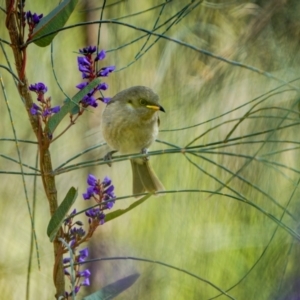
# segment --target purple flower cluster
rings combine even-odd
[[[83,195],[84,200],[88,200],[92,198],[96,201],[97,205],[87,210],[85,214],[88,218],[89,229],[86,232],[83,228],[83,222],[79,221],[74,221],[77,212],[75,208],[69,216],[65,219],[63,229],[65,239],[69,244],[72,249],[76,249],[80,244],[86,241],[91,237],[98,226],[104,224],[105,218],[104,210],[112,208],[115,202],[114,187],[108,177],[105,177],[102,182],[90,173],[87,179],[88,186],[87,191]]]
[[[99,85],[92,90],[86,95],[85,95],[81,101],[81,102],[85,108],[86,107],[88,106],[97,107],[98,106],[97,99],[93,96],[97,90],[106,90],[108,87],[109,86],[105,83],[100,83]],[[79,84],[76,87],[81,90],[82,89],[89,84],[87,83],[89,82],[83,82]]]
[[[77,247],[84,239],[86,235],[86,231],[83,228],[83,223],[80,221],[73,222],[73,219],[77,212],[75,208],[64,222],[64,230],[66,239],[69,243],[70,247],[73,249]]]
[[[88,186],[86,193],[83,194],[83,198],[86,200],[93,198],[97,203],[97,207],[90,208],[85,213],[88,218],[89,227],[87,233],[83,228],[83,222],[79,221],[72,221],[78,212],[74,209],[64,222],[63,231],[65,240],[69,243],[69,247],[76,253],[76,248],[82,243],[89,240],[98,226],[104,224],[105,215],[103,210],[112,208],[115,201],[114,188],[109,178],[106,176],[102,182],[93,175],[89,173],[87,180]],[[72,279],[68,270],[66,269],[69,265],[71,258],[67,257],[62,260],[65,266],[65,275],[69,277],[71,282],[76,283],[73,286],[72,291],[65,294],[66,298],[70,297],[74,294],[77,294],[82,286],[86,286],[90,285],[89,278],[91,274],[88,269],[81,271],[79,270],[80,264],[75,264],[84,262],[88,255],[88,249],[86,248],[78,252],[80,253],[74,257],[74,268],[76,273],[76,277]]]
[[[39,105],[33,103],[32,108],[31,106],[30,113],[33,115],[39,115],[41,116],[44,123],[46,123],[49,117],[54,114],[59,112],[60,110],[60,106],[51,107],[51,97],[45,98],[44,94],[46,93],[48,89],[46,85],[44,83],[40,82],[39,83],[33,84],[29,86],[29,90],[36,93],[37,95],[37,100],[39,101]]]
[[[102,182],[93,175],[89,174],[87,179],[88,187],[86,191],[83,195],[84,200],[88,200],[92,198],[99,204],[99,207],[95,207],[90,209],[85,212],[86,215],[89,219],[89,224],[96,221],[100,223],[101,225],[104,224],[105,216],[103,210],[112,208],[115,202],[114,186],[111,183],[111,179],[106,176]]]
[[[43,14],[38,15],[35,13],[32,14],[31,11],[27,11],[29,12],[26,12],[26,19],[29,26],[29,28],[34,28],[40,21],[43,16]]]
[[[28,31],[29,31],[28,35],[28,39],[29,41],[31,37],[34,29],[38,23],[39,23],[43,16],[43,14],[37,15],[39,14],[33,13],[30,12],[32,11],[28,11],[25,13],[24,11],[23,16],[23,27],[27,26],[26,25],[25,19],[27,21],[28,27]]]
[[[101,226],[102,225],[103,225],[105,221],[105,215],[101,209],[97,207],[95,207],[90,209],[85,212],[86,215],[89,219],[89,223],[93,222],[91,221],[93,220],[97,220]]]
[[[17,16],[20,21],[21,19],[21,24],[24,29],[26,25],[27,22],[29,29],[29,37],[30,37],[36,25],[39,23],[43,16],[43,14],[39,14],[39,15],[35,13],[31,13],[31,11],[24,11],[25,4],[25,0],[20,0],[22,1],[18,1],[17,8]]]
[[[75,274],[75,283],[74,290],[70,292],[65,292],[66,299],[70,296],[72,296],[73,292],[76,294],[78,293],[82,285],[83,286],[89,286],[90,282],[89,278],[91,274],[91,272],[87,269],[80,271],[80,269],[79,269],[81,265],[75,263],[83,263],[89,255],[88,248],[83,248],[85,249],[80,250],[78,255],[75,256],[74,264]],[[69,266],[65,266],[65,267],[64,271],[65,275],[69,277],[71,282],[74,282],[71,277],[70,273],[66,268]],[[70,261],[71,261],[70,257],[67,257],[63,259],[64,266],[65,265],[69,265]]]
[[[29,90],[37,93],[38,94],[38,100],[41,101],[41,99],[39,99],[39,97],[43,96],[48,90],[47,86],[44,83],[40,82],[39,83],[33,84],[29,86]]]
[[[87,47],[79,50],[79,52],[83,55],[85,56],[81,57],[77,57],[78,67],[79,70],[82,74],[82,78],[85,79],[89,79],[91,80],[97,77],[107,77],[111,72],[115,70],[115,66],[111,66],[103,67],[98,71],[96,71],[95,67],[95,63],[100,60],[103,60],[106,56],[106,52],[103,50],[97,53],[96,52],[97,49],[96,46],[89,46]]]
[[[84,200],[94,199],[98,205],[87,210],[85,214],[88,218],[88,222],[89,226],[87,232],[83,228],[83,222],[79,221],[73,221],[77,213],[76,209],[73,210],[63,223],[63,235],[65,240],[74,253],[79,245],[89,240],[99,225],[103,225],[105,220],[105,215],[103,211],[106,209],[111,209],[115,202],[114,187],[110,178],[106,177],[101,181],[91,174],[88,174],[87,181],[88,187],[86,191],[83,195]],[[84,262],[88,255],[88,249],[86,248],[79,251],[79,255],[75,255],[74,262],[74,269],[76,273],[76,278],[72,278],[68,270],[66,269],[69,265],[71,258],[67,257],[62,260],[65,266],[65,275],[69,277],[71,282],[73,282],[73,287],[71,292],[66,292],[66,298],[70,297],[74,294],[77,294],[81,286],[88,286],[89,284],[90,271],[88,269],[81,271],[79,270],[80,264]],[[68,251],[65,247],[64,252]]]
[[[97,53],[97,49],[96,46],[88,46],[88,47],[78,50],[83,56],[77,57],[78,69],[82,74],[82,78],[86,79],[90,82],[97,77],[106,77],[115,70],[115,66],[111,66],[103,67],[98,71],[96,69],[96,64],[99,60],[103,60],[106,56],[104,49]],[[97,100],[94,95],[97,91],[106,90],[108,89],[108,85],[105,83],[101,83],[88,93],[81,101],[83,107],[91,106],[94,107],[98,106]],[[80,90],[84,88],[89,82],[83,82],[75,86]],[[110,98],[100,97],[98,99],[106,103],[109,103]]]

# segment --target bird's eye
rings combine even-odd
[[[128,100],[128,103],[132,104],[132,100]]]
[[[142,105],[146,105],[147,104],[146,100],[142,99],[140,99],[140,104]]]

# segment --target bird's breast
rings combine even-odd
[[[142,149],[148,148],[155,140],[158,134],[158,114],[155,112],[146,118],[142,118],[132,111],[128,110],[119,111],[112,105],[108,105],[103,113],[102,120],[102,131],[104,139],[113,150],[118,150],[122,154],[140,153]]]

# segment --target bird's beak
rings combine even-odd
[[[162,106],[158,105],[146,105],[147,108],[155,110],[159,110],[165,112],[164,108]]]

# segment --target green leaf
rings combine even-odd
[[[64,27],[65,24],[69,18],[77,4],[78,0],[64,0],[52,11],[46,16],[42,18],[38,25],[36,27],[33,32],[32,39],[36,39],[43,36],[55,31]],[[33,42],[37,45],[41,47],[45,47],[51,43],[57,33],[55,33],[40,39]]]
[[[108,285],[95,293],[92,294],[83,298],[83,300],[109,300],[114,298],[132,285],[133,285],[140,275],[140,274],[136,273],[131,275],[117,281],[113,283]]]
[[[80,101],[81,101],[83,97],[95,87],[102,82],[100,78],[96,78],[91,82],[84,88],[77,93],[72,99],[65,99],[64,101],[64,105],[62,106],[60,111],[49,118],[45,131],[48,135],[53,135],[54,131],[59,124],[65,116],[69,113],[75,112],[75,107],[77,107],[79,102]]]
[[[152,194],[149,194],[140,199],[141,200],[136,201],[132,204],[126,209],[120,209],[107,214],[106,213],[105,219],[105,223],[106,223],[111,220],[116,218],[124,214],[141,204],[149,198]]]
[[[55,237],[63,222],[67,214],[71,207],[74,203],[77,197],[77,190],[73,187],[71,187],[64,199],[55,212],[50,221],[47,228],[47,234],[50,239],[51,243],[55,238]]]
[[[76,105],[71,111],[70,113],[71,115],[75,115],[79,113],[80,111],[80,106]]]

